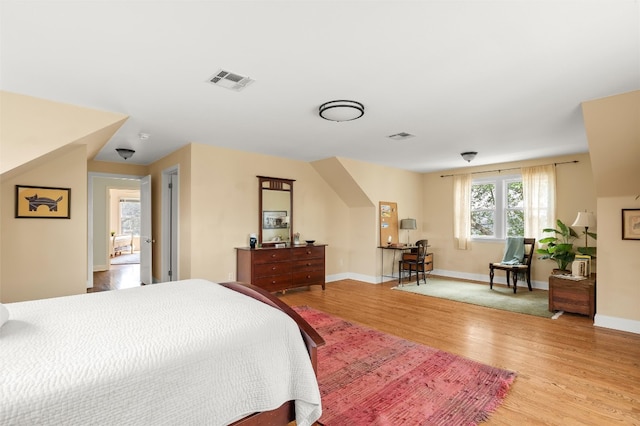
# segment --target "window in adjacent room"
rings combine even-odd
[[[130,199],[122,198],[120,201],[120,229],[122,234],[137,236],[140,236],[140,219],[141,215],[140,210],[140,199]]]
[[[470,212],[471,218],[471,237],[479,239],[504,239],[509,236],[524,236],[524,203],[522,178],[519,174],[478,179],[474,179],[471,186]]]

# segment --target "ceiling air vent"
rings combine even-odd
[[[405,132],[400,132],[400,133],[389,135],[388,138],[395,140],[403,140],[411,138],[416,136]]]
[[[226,88],[232,90],[237,91],[241,91],[247,86],[254,82],[254,80],[244,76],[234,73],[220,69],[207,80],[209,83]]]

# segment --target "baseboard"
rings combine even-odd
[[[638,334],[640,334],[640,321],[632,320],[627,319],[596,314],[594,320],[594,326],[612,329]]]

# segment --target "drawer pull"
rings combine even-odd
[[[311,263],[307,263],[306,266],[311,266],[312,264]]]
[[[276,267],[272,267],[271,270],[274,271],[277,269]]]
[[[276,254],[272,254],[271,257],[274,258],[277,256]]]
[[[306,278],[308,279],[311,279],[311,276],[309,275],[308,274]]]
[[[313,253],[309,250],[307,250],[307,254],[311,254]]]

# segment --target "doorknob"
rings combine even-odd
[[[146,238],[144,241],[147,243],[154,243],[155,241],[149,238]]]

